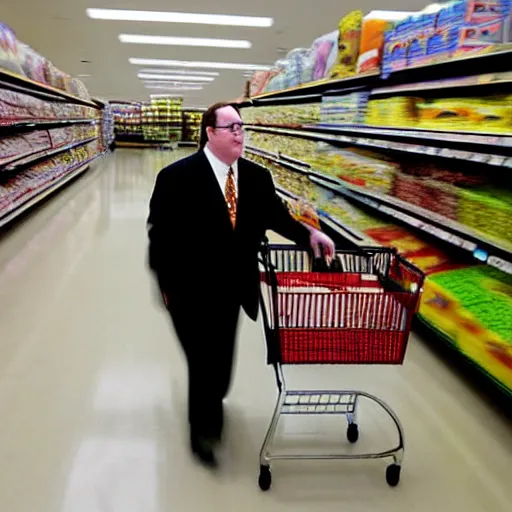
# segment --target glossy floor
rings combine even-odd
[[[259,448],[272,412],[276,393],[272,370],[264,365],[264,345],[260,326],[244,318],[240,328],[237,373],[227,404],[228,425],[221,470],[214,475],[197,466],[189,457],[185,415],[186,386],[184,364],[169,322],[159,305],[145,262],[147,203],[157,170],[179,153],[120,150],[0,236],[0,510],[8,512],[87,512],[312,511],[426,511],[503,512],[512,510],[512,442],[510,426],[417,338],[413,338],[403,368],[312,367],[290,372],[291,384],[299,388],[358,387],[377,394],[394,406],[406,429],[407,449],[401,486],[390,490],[384,480],[385,462],[284,462],[273,466],[273,491],[263,494],[256,484]],[[315,442],[330,451],[335,441],[344,448],[344,424],[339,420],[301,420],[294,417],[283,423],[281,443],[306,453]],[[394,442],[389,422],[369,407],[362,409],[360,449]]]

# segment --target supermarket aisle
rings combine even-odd
[[[12,512],[61,512],[262,511],[335,511],[343,507],[352,512],[373,510],[495,512],[509,511],[512,498],[510,483],[512,443],[511,428],[415,338],[403,368],[304,368],[291,373],[291,384],[300,387],[358,387],[378,394],[394,406],[406,428],[407,448],[402,485],[393,491],[386,486],[383,462],[284,463],[273,466],[274,488],[268,495],[260,492],[256,483],[259,447],[272,411],[275,392],[272,370],[264,366],[264,350],[260,326],[244,320],[240,332],[237,374],[227,406],[228,421],[227,442],[222,458],[222,471],[213,475],[196,466],[189,457],[185,421],[185,376],[182,357],[172,337],[169,322],[157,303],[145,265],[147,202],[157,170],[178,153],[122,150],[0,237],[0,418],[0,509]],[[283,425],[287,445],[296,442],[303,452],[316,440],[327,450],[344,437],[344,423],[309,420],[303,424],[292,418]],[[393,433],[386,419],[369,408],[362,410],[360,450],[393,442]],[[326,425],[328,435],[320,436],[317,429]]]

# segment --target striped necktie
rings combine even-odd
[[[229,213],[230,218],[233,228],[234,228],[236,224],[237,206],[237,196],[235,180],[234,173],[232,167],[230,167],[227,178],[225,190],[225,196]]]

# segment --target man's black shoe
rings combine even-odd
[[[210,439],[200,436],[191,438],[191,449],[193,453],[200,461],[204,465],[208,467],[213,469],[217,468],[218,464],[215,456],[213,451],[213,447],[214,443]]]

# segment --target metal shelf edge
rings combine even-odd
[[[98,105],[94,102],[83,99],[51,86],[37,82],[31,79],[10,71],[4,69],[0,69],[0,80],[10,85],[26,87],[28,91],[32,90],[36,93],[42,93],[51,95],[59,98],[68,100],[69,102],[91,107],[92,108],[99,109]]]
[[[325,133],[319,130],[309,131],[306,129],[284,128],[268,127],[261,125],[248,125],[246,129],[258,132],[280,134],[287,135],[298,138],[303,138],[327,142],[328,143],[340,143],[358,146],[368,147],[388,151],[395,151],[405,153],[421,154],[434,157],[483,163],[498,167],[507,167],[512,168],[512,157],[479,152],[454,149],[425,145],[413,144],[401,142],[395,142],[379,139],[373,139],[336,134],[334,130],[328,130],[332,133]],[[509,146],[496,146],[503,150]],[[428,138],[418,140],[428,141]],[[380,144],[377,142],[386,142],[386,144]],[[437,142],[445,142],[442,140],[437,140]]]
[[[34,157],[31,160],[19,163],[22,158],[16,160],[5,165],[0,165],[0,172],[5,171],[15,171],[19,167],[28,167],[30,164],[35,162],[44,158],[50,158],[59,154],[84,145],[99,139],[97,136],[67,144],[63,146],[27,155],[23,158]]]

